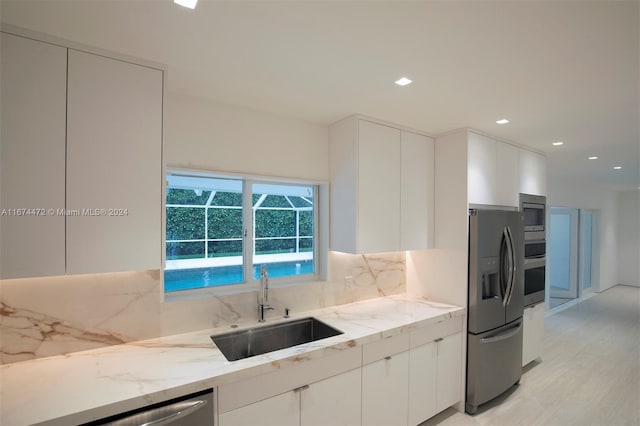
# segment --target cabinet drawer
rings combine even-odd
[[[429,325],[411,332],[410,335],[410,347],[413,348],[458,332],[462,331],[462,317],[456,317],[454,318],[449,318],[438,323]]]
[[[409,334],[407,333],[396,335],[374,342],[363,345],[362,364],[366,365],[389,356],[400,353],[409,349]]]
[[[269,373],[218,386],[218,413],[224,413],[271,397],[326,378],[360,367],[361,359],[360,347],[340,351],[332,355],[328,355],[309,361],[301,361],[300,364]]]

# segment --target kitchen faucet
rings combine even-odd
[[[258,321],[261,322],[265,322],[264,315],[265,310],[273,310],[273,307],[269,305],[268,294],[269,287],[268,280],[268,273],[267,266],[263,264],[260,271],[260,286],[258,294],[258,312],[259,316]]]

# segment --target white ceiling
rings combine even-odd
[[[550,179],[561,178],[616,189],[637,189],[640,182],[640,2],[544,1],[452,2],[350,1],[200,1],[194,11],[173,4],[171,0],[124,1],[12,1],[2,0],[0,18],[3,22],[169,65],[168,89],[320,123],[329,123],[351,114],[360,113],[410,126],[436,135],[466,125],[547,153]],[[415,81],[404,88],[392,83],[403,75]],[[500,126],[494,121],[507,117],[511,124]],[[559,139],[566,144],[558,149],[550,145]],[[599,161],[586,160],[588,155],[599,155]],[[624,168],[614,172],[614,164]]]

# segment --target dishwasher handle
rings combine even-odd
[[[207,400],[203,399],[197,399],[199,400],[183,401],[179,402],[138,413],[132,415],[107,424],[110,426],[160,426],[169,424],[202,408],[207,404]]]

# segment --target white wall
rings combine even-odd
[[[597,282],[594,282],[594,291],[602,291],[617,284],[618,280],[617,270],[618,266],[618,197],[617,192],[563,181],[555,178],[549,180],[547,202],[547,206],[562,207],[568,207],[598,210],[599,216],[598,222],[599,226],[599,233],[593,237],[600,239],[600,271]]]
[[[640,287],[640,191],[632,191],[620,192],[618,195],[618,245],[617,249],[618,257],[618,283],[628,285]]]
[[[328,127],[241,107],[224,104],[191,96],[169,93],[166,100],[164,154],[166,166],[218,171],[245,173],[268,176],[294,178],[318,181],[328,181]]]

